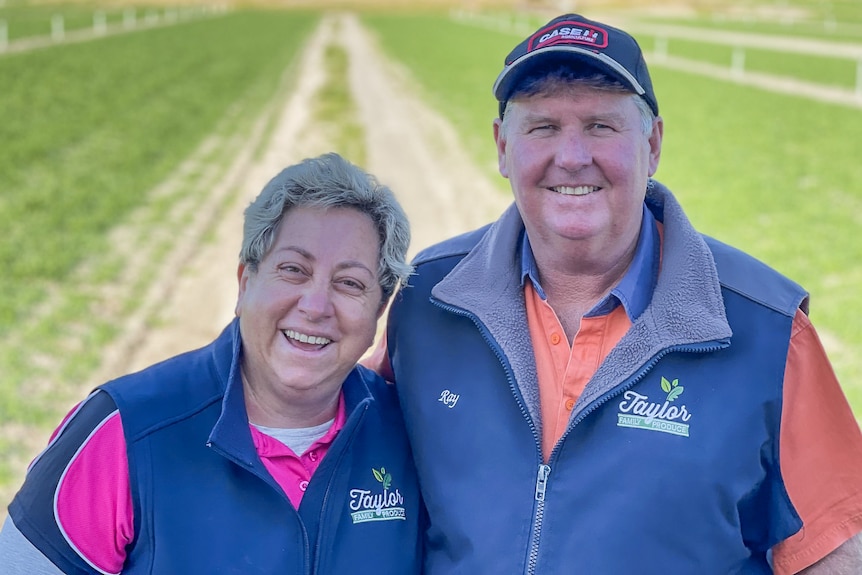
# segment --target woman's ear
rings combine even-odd
[[[237,271],[238,287],[238,294],[235,309],[235,316],[238,317],[240,316],[242,300],[245,292],[248,279],[248,273],[250,273],[245,263],[239,263]]]

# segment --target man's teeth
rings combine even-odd
[[[598,190],[599,188],[595,186],[579,186],[575,187],[563,186],[559,186],[552,189],[557,192],[566,195],[574,195],[578,196],[582,195],[586,195],[593,192]]]
[[[332,341],[327,338],[316,336],[311,336],[291,330],[286,330],[283,332],[288,338],[297,340],[303,343],[307,343],[315,345],[324,345],[328,344]]]

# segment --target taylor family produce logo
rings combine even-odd
[[[661,377],[661,387],[666,396],[663,402],[651,402],[648,396],[629,390],[624,393],[623,400],[619,403],[618,426],[656,431],[680,436],[689,437],[689,427],[687,423],[690,419],[691,415],[684,404],[678,405],[674,403],[683,393],[684,387],[678,383],[678,379],[671,380]]]
[[[351,489],[349,506],[351,510],[351,517],[354,524],[375,521],[406,520],[403,497],[397,487],[394,491],[390,489],[393,481],[392,475],[383,467],[379,469],[372,469],[372,473],[376,480],[382,484],[382,491],[374,491],[366,489]]]

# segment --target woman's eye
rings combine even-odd
[[[302,267],[292,264],[282,264],[279,268],[282,273],[293,275],[298,274],[302,274],[303,272]]]
[[[342,286],[346,290],[351,292],[358,293],[365,291],[365,285],[357,280],[349,279],[343,279],[338,281],[338,285]]]

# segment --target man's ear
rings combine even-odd
[[[657,116],[653,123],[652,131],[649,137],[650,154],[649,159],[649,176],[651,177],[656,173],[659,163],[663,137],[663,120],[661,116]]]
[[[508,172],[506,164],[506,148],[507,142],[505,132],[502,127],[502,120],[499,118],[495,118],[493,122],[493,133],[497,151],[498,161],[498,170],[503,177],[508,178]]]

